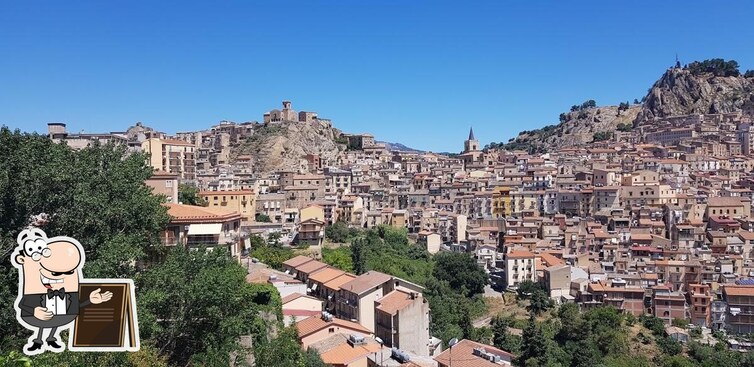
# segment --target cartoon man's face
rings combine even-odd
[[[21,253],[16,256],[15,260],[23,269],[23,294],[32,294],[46,293],[48,289],[57,290],[64,288],[68,290],[77,290],[80,282],[80,267],[82,263],[82,255],[78,246],[70,242],[58,240],[48,243],[46,239],[38,238],[25,242]]]

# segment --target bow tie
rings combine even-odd
[[[62,288],[58,290],[47,289],[47,298],[50,299],[51,299],[55,296],[57,296],[61,299],[65,299],[66,293],[64,288]]]

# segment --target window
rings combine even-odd
[[[173,182],[172,180],[169,180],[165,181],[165,187],[170,188],[174,187],[173,186]]]

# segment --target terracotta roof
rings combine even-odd
[[[371,333],[370,331],[363,326],[357,323],[336,318],[333,318],[332,321],[325,321],[319,316],[313,316],[296,323],[299,334],[299,339],[323,329],[328,328],[334,325],[339,327],[366,334],[367,335]]]
[[[241,215],[235,211],[226,209],[169,203],[164,204],[168,209],[168,213],[171,217],[171,222],[174,223],[211,223],[220,223],[238,219],[241,219]]]
[[[526,258],[531,258],[535,257],[535,255],[529,251],[525,250],[514,250],[509,253],[506,256],[511,259]]]
[[[302,297],[307,298],[318,301],[321,301],[316,298],[311,296],[310,296],[298,293],[293,293],[283,298],[281,303],[284,305],[292,301]]]
[[[338,277],[331,280],[326,283],[323,284],[323,286],[338,291],[343,284],[347,283],[356,278],[356,276],[352,274],[349,273],[345,273]]]
[[[376,271],[369,271],[346,283],[341,285],[341,289],[348,291],[355,294],[359,295],[371,289],[379,286],[391,280],[392,276]]]
[[[539,255],[542,261],[547,267],[551,266],[564,264],[564,261],[548,253],[543,253]]]
[[[742,286],[724,285],[724,291],[727,295],[732,296],[754,296],[754,286]]]
[[[320,355],[324,363],[331,365],[348,365],[354,362],[365,358],[381,349],[381,346],[375,341],[365,337],[366,343],[361,345],[352,345],[345,339],[338,345],[325,351],[320,351]]]
[[[336,268],[328,267],[309,276],[309,280],[320,283],[325,283],[338,277],[346,273],[345,272]]]
[[[313,258],[301,255],[292,258],[282,263],[282,264],[290,267],[295,268],[306,263],[314,260]]]
[[[160,170],[155,170],[152,175],[152,177],[169,178],[167,177],[176,178],[179,176],[176,174]]]
[[[314,261],[308,262],[296,267],[296,271],[301,273],[310,274],[323,268],[327,267],[328,265],[319,261],[315,260]]]
[[[394,315],[400,310],[404,308],[412,303],[417,300],[416,298],[412,299],[410,293],[400,290],[394,290],[389,293],[381,298],[375,301],[378,304],[376,308],[377,309],[392,315]]]
[[[513,354],[491,346],[464,339],[453,346],[452,349],[447,349],[433,359],[446,366],[451,364],[451,360],[450,356],[452,355],[452,366],[457,367],[500,367],[500,364],[488,360],[481,356],[475,356],[472,351],[476,348],[484,348],[486,352],[501,356],[504,359],[510,360],[514,358]]]

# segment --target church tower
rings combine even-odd
[[[470,130],[468,138],[464,143],[464,153],[476,151],[480,150],[479,149],[479,141],[475,139],[474,133],[473,130],[473,126]]]

